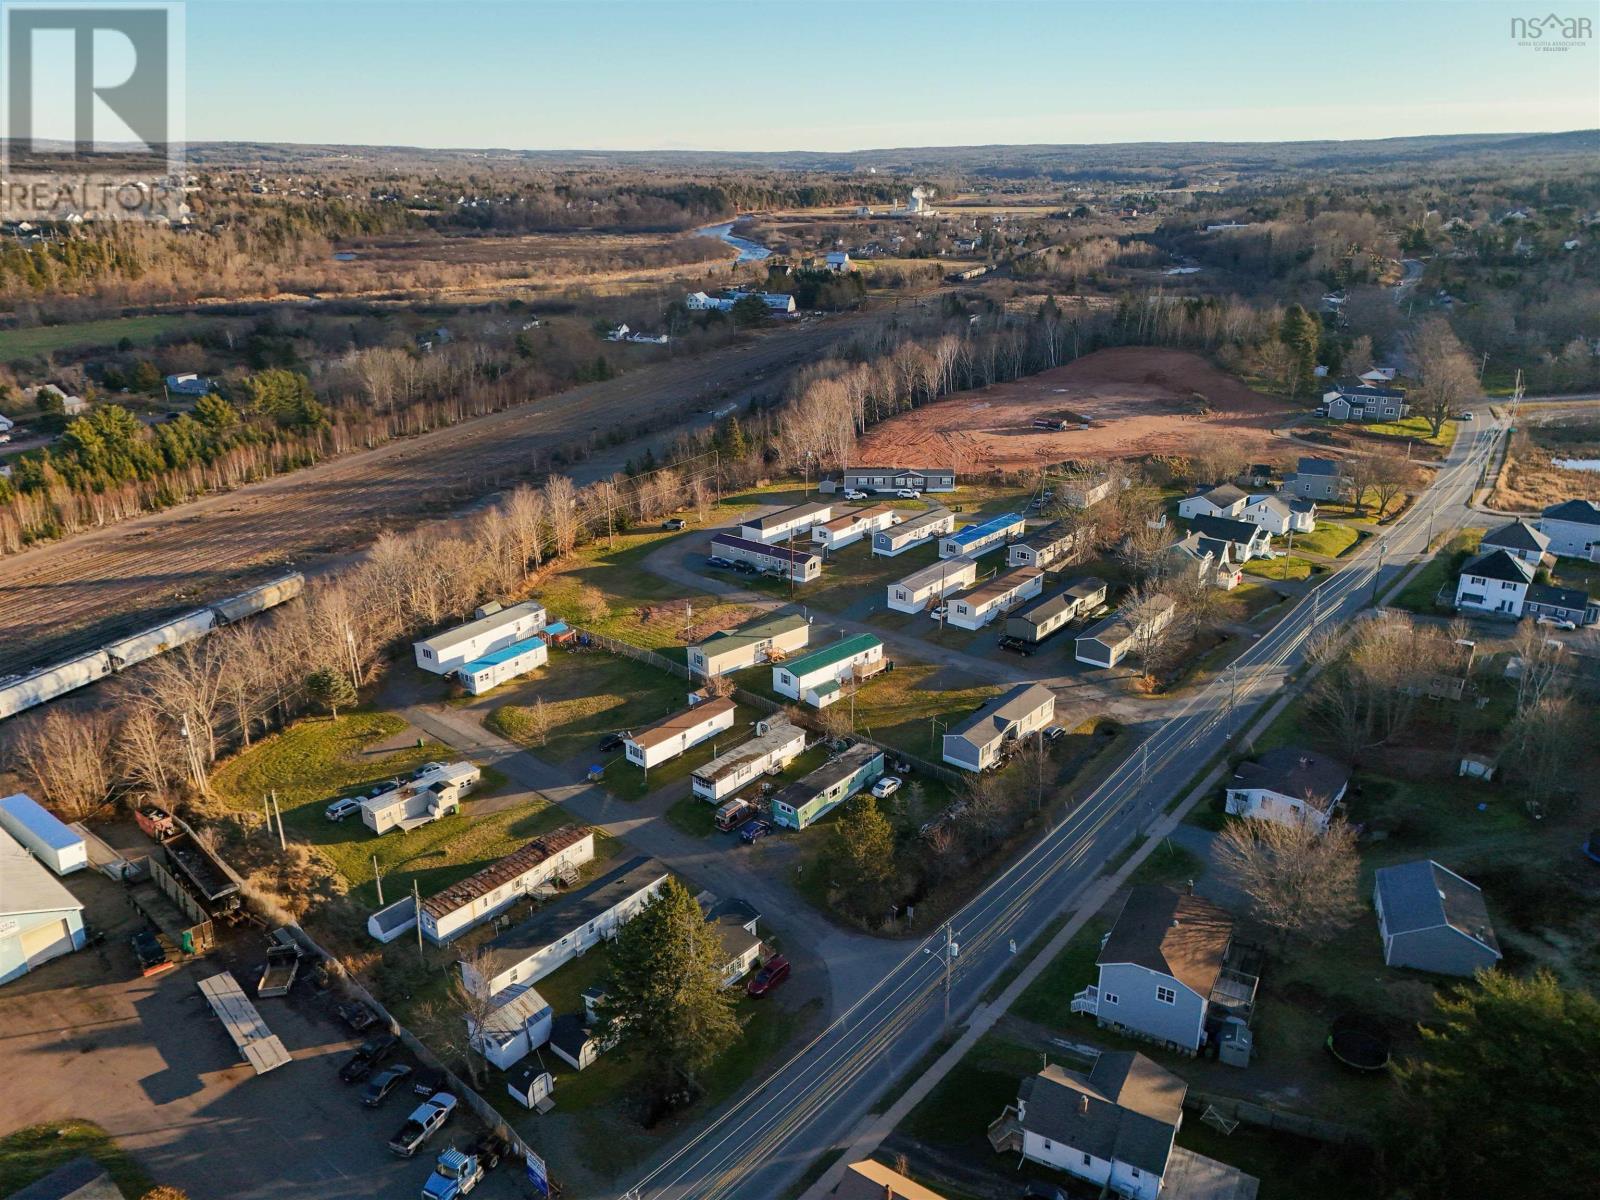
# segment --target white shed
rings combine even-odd
[[[19,793],[0,799],[0,825],[22,845],[60,876],[88,867],[89,863],[86,840],[25,794]]]

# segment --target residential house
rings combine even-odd
[[[1232,590],[1243,580],[1240,570],[1233,560],[1232,544],[1192,532],[1166,548],[1161,566],[1163,577],[1188,582],[1211,583],[1225,590]]]
[[[459,811],[461,798],[474,789],[482,777],[480,770],[469,762],[461,761],[449,764],[435,762],[424,765],[409,779],[375,797],[364,799],[359,802],[363,823],[380,835],[395,829],[407,831]]]
[[[1114,667],[1131,653],[1137,652],[1141,640],[1157,633],[1171,623],[1176,613],[1176,606],[1170,597],[1157,595],[1151,605],[1143,606],[1137,619],[1130,613],[1121,611],[1114,613],[1086,630],[1075,639],[1075,660],[1093,666]]]
[[[1539,530],[1548,540],[1548,552],[1559,557],[1574,557],[1592,561],[1600,561],[1600,503],[1591,500],[1573,499],[1546,507],[1542,512],[1539,523]]]
[[[535,635],[509,644],[463,664],[454,673],[466,692],[472,695],[481,695],[506,682],[544,666],[548,660],[548,649],[543,637]]]
[[[1171,888],[1145,886],[1131,890],[1111,930],[1106,934],[1097,957],[1098,981],[1073,998],[1070,1011],[1093,1014],[1101,1026],[1146,1038],[1193,1054],[1207,1041],[1206,1022],[1235,1016],[1247,1020],[1252,1015],[1257,979],[1232,965],[1233,920],[1227,912],[1209,901]]]
[[[799,700],[818,708],[826,707],[841,698],[841,682],[854,678],[859,681],[883,670],[883,643],[871,634],[857,634],[816,650],[800,658],[773,667],[773,688],[779,695]]]
[[[885,774],[885,754],[879,747],[864,741],[849,747],[827,763],[776,793],[771,800],[772,821],[780,827],[803,830],[846,800],[872,785]]]
[[[1341,421],[1350,420],[1372,422],[1400,421],[1408,412],[1410,407],[1405,402],[1405,390],[1361,382],[1342,381],[1322,395],[1322,403],[1328,418]]]
[[[1036,603],[1006,616],[1005,636],[1033,644],[1041,642],[1074,620],[1097,609],[1104,601],[1107,590],[1105,582],[1094,577],[1083,577],[1073,581],[1064,589]]]
[[[791,316],[798,310],[794,297],[789,294],[778,293],[756,292],[754,294],[770,311]]]
[[[557,883],[575,879],[577,870],[594,859],[594,830],[584,825],[568,824],[542,835],[460,881],[424,899],[421,906],[421,931],[433,944],[442,945],[525,898],[536,897],[552,889]]]
[[[1089,538],[1088,530],[1069,526],[1066,522],[1055,522],[1034,531],[1021,540],[1010,543],[1007,549],[1008,565],[1033,567],[1044,569],[1056,564],[1065,564]]]
[[[947,729],[942,738],[942,757],[944,762],[965,770],[977,772],[999,765],[1010,745],[1049,725],[1054,718],[1055,696],[1051,690],[1037,683],[1022,683],[987,702],[965,720]]]
[[[478,609],[473,620],[414,643],[415,662],[419,668],[437,674],[449,674],[469,663],[476,662],[492,652],[525,640],[543,628],[547,618],[546,610],[538,601],[531,600],[504,607],[496,603],[486,604]]]
[[[723,956],[722,979],[724,988],[733,986],[757,964],[766,949],[758,932],[759,912],[739,898],[729,898],[711,904],[705,908],[705,919],[722,946]]]
[[[1238,518],[1256,525],[1272,536],[1284,536],[1291,532],[1308,533],[1314,529],[1316,506],[1314,500],[1272,493],[1250,495]]]
[[[870,1158],[848,1165],[841,1180],[830,1194],[835,1200],[946,1200],[943,1196],[885,1165]]]
[[[1020,602],[1041,595],[1045,573],[1037,567],[1019,567],[995,577],[972,591],[955,597],[949,604],[946,622],[957,627],[972,630],[981,628],[1004,614]]]
[[[685,303],[687,308],[692,311],[714,311],[730,312],[737,301],[737,297],[710,296],[702,290],[686,295]]]
[[[0,830],[0,983],[8,982],[53,958],[83,948],[86,938],[82,914],[84,905],[10,834]]]
[[[1335,810],[1346,794],[1351,774],[1349,766],[1314,751],[1292,746],[1281,746],[1268,751],[1254,761],[1240,763],[1225,790],[1225,805],[1227,813],[1287,824],[1308,823],[1325,832]]]
[[[1056,488],[1056,498],[1059,503],[1078,509],[1087,509],[1109,497],[1118,487],[1117,479],[1112,476],[1096,481],[1071,481],[1059,484]]]
[[[1600,607],[1583,590],[1534,583],[1528,587],[1523,606],[1523,616],[1559,622],[1569,622],[1578,626],[1593,625],[1600,621]]]
[[[647,770],[679,756],[692,747],[732,728],[734,724],[736,705],[732,698],[718,697],[702,701],[626,736],[623,743],[626,756],[629,761]]]
[[[497,1003],[483,1017],[481,1025],[469,1017],[466,1021],[471,1044],[492,1064],[503,1071],[509,1069],[531,1052],[546,1044],[551,1039],[554,1017],[552,1006],[532,986],[524,984],[506,989],[497,999]]]
[[[810,550],[791,550],[782,545],[774,545],[730,534],[716,534],[711,541],[711,554],[735,561],[749,562],[760,570],[790,578],[797,583],[807,583],[821,576],[822,558]]]
[[[186,397],[203,397],[215,389],[212,381],[192,372],[180,374],[168,374],[165,379],[166,390],[170,395]]]
[[[1267,530],[1246,520],[1201,516],[1193,519],[1190,524],[1193,531],[1229,545],[1232,561],[1241,565],[1253,558],[1266,555],[1270,548],[1271,536]]]
[[[1536,568],[1542,564],[1550,546],[1550,538],[1538,528],[1526,521],[1518,519],[1489,532],[1481,540],[1479,550],[1482,555],[1494,550],[1502,550]]]
[[[774,659],[783,658],[806,647],[809,638],[810,624],[800,613],[759,617],[730,631],[719,631],[688,650],[688,665],[691,672],[708,678],[739,670]]]
[[[827,252],[824,262],[825,270],[836,273],[849,273],[855,269],[848,252],[840,251]]]
[[[969,557],[958,557],[939,561],[918,570],[887,587],[887,606],[893,610],[910,613],[922,612],[932,602],[937,603],[941,598],[969,587],[975,583],[977,575],[977,562]]]
[[[15,427],[15,422],[10,418],[0,413],[0,433],[7,433],[12,431]]]
[[[754,737],[719,755],[705,765],[694,770],[691,776],[691,788],[694,795],[713,804],[718,804],[748,783],[779,772],[805,750],[805,731],[779,713],[757,722]]]
[[[1178,516],[1186,520],[1201,516],[1240,518],[1249,499],[1244,491],[1230,483],[1191,495],[1179,502]]]
[[[1298,459],[1296,472],[1285,480],[1284,489],[1301,498],[1322,501],[1338,501],[1347,489],[1347,481],[1337,460],[1310,456]]]
[[[908,468],[885,466],[846,466],[843,471],[843,484],[844,488],[870,492],[895,492],[906,489],[922,492],[950,492],[956,489],[956,471],[952,468]]]
[[[1480,888],[1431,859],[1378,869],[1373,896],[1386,965],[1468,977],[1478,969],[1494,967],[1502,957]]]
[[[1025,532],[1025,518],[1019,514],[1003,514],[977,524],[971,524],[940,539],[939,554],[940,558],[971,557],[975,558],[1002,547]]]
[[[1022,1158],[1059,1170],[1102,1189],[1101,1193],[1138,1200],[1158,1200],[1172,1159],[1178,1152],[1174,1140],[1182,1122],[1187,1083],[1140,1053],[1125,1051],[1103,1051],[1088,1072],[1074,1071],[1052,1063],[1021,1082],[1014,1113]]]
[[[494,998],[507,990],[531,985],[597,944],[614,936],[620,927],[639,913],[663,889],[669,874],[663,863],[638,855],[621,862],[583,886],[548,903],[483,946],[480,953],[459,963],[464,984],[477,994]]]
[[[1359,375],[1358,378],[1362,383],[1379,387],[1393,382],[1399,372],[1395,367],[1374,367]]]
[[[900,511],[885,504],[866,508],[850,510],[835,519],[811,527],[812,539],[818,545],[830,551],[845,547],[900,523]]]
[[[787,508],[743,523],[739,528],[740,537],[770,545],[787,540],[792,535],[797,539],[810,532],[812,526],[832,520],[835,506],[832,502],[809,502]]]
[[[941,507],[936,507],[909,520],[874,532],[872,539],[872,551],[874,555],[893,557],[935,538],[941,537],[954,529],[955,519],[954,513]]]
[[[1461,570],[1454,603],[1458,609],[1489,613],[1519,619],[1534,575],[1534,568],[1525,561],[1504,550],[1495,550],[1469,561]]]
[[[1248,465],[1242,477],[1251,488],[1265,488],[1273,485],[1277,474],[1276,469],[1270,464],[1257,463]]]

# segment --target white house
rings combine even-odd
[[[1495,550],[1471,561],[1462,568],[1455,595],[1455,605],[1459,609],[1491,613],[1514,618],[1520,617],[1534,574],[1534,567],[1504,550]]]
[[[1393,367],[1375,367],[1357,376],[1362,383],[1374,386],[1381,386],[1393,382],[1399,372]]]
[[[1226,484],[1184,498],[1178,505],[1178,517],[1188,520],[1201,516],[1236,518],[1241,515],[1249,499],[1241,489],[1231,484]]]
[[[1533,525],[1523,520],[1518,519],[1487,533],[1480,542],[1480,553],[1487,553],[1492,550],[1502,550],[1536,568],[1541,565],[1550,546],[1550,538]]]
[[[506,682],[544,666],[548,660],[548,649],[542,637],[536,635],[510,644],[464,664],[454,672],[468,694],[480,695]]]
[[[1225,790],[1225,808],[1229,814],[1289,824],[1310,824],[1325,832],[1337,805],[1344,799],[1351,775],[1349,767],[1317,752],[1285,745],[1268,751],[1254,761],[1240,763]]]
[[[552,1006],[531,986],[508,989],[498,998],[499,1002],[485,1015],[481,1027],[468,1017],[467,1026],[471,1042],[488,1061],[501,1070],[506,1070],[550,1040],[554,1016]]]
[[[687,661],[691,672],[707,678],[746,668],[773,659],[783,658],[806,647],[809,638],[810,624],[803,615],[796,613],[760,617],[729,631],[718,631],[699,644],[689,648]]]
[[[881,505],[853,510],[849,510],[840,516],[811,528],[813,543],[831,551],[840,549],[899,523],[901,518],[898,510],[886,505]]]
[[[932,603],[945,596],[971,586],[976,582],[977,564],[972,558],[961,557],[941,560],[918,570],[887,587],[887,606],[893,610],[910,613],[922,612]]]
[[[89,867],[87,843],[84,836],[65,824],[24,792],[0,799],[0,827],[59,876]]]
[[[1015,686],[986,704],[962,722],[947,729],[942,739],[942,757],[944,762],[965,770],[977,772],[999,765],[1008,747],[1050,724],[1054,718],[1055,696],[1050,689],[1036,683],[1023,683]]]
[[[719,803],[749,783],[779,772],[805,750],[805,731],[780,714],[775,714],[757,723],[754,737],[720,754],[710,762],[694,770],[691,777],[691,788],[694,795],[713,804]]]
[[[1272,536],[1286,536],[1289,532],[1308,533],[1315,528],[1315,502],[1308,499],[1270,493],[1266,494],[1252,494],[1239,514],[1239,519],[1256,525]]]
[[[685,301],[686,307],[692,311],[708,311],[712,310],[726,312],[731,310],[736,302],[736,298],[732,297],[711,296],[703,291],[687,294]]]
[[[559,881],[574,878],[577,870],[594,859],[594,829],[571,823],[536,838],[470,876],[421,901],[421,933],[435,944],[444,944],[523,899],[544,893]]]
[[[8,982],[55,957],[83,948],[85,940],[81,903],[49,871],[8,834],[0,830],[0,983]]]
[[[668,716],[624,738],[624,751],[629,761],[647,770],[679,756],[692,747],[733,727],[736,705],[732,699],[721,697],[706,700]]]
[[[12,419],[0,413],[0,433],[6,433],[12,431],[15,426]]]
[[[830,502],[807,502],[743,523],[739,528],[740,536],[746,539],[771,544],[786,541],[791,535],[798,538],[810,531],[814,525],[825,523],[833,518],[835,506]]]
[[[511,988],[532,984],[602,941],[614,937],[620,927],[639,913],[648,901],[658,895],[669,877],[665,866],[652,858],[637,856],[620,863],[583,886],[552,901],[483,946],[481,957],[459,963],[464,984],[479,995],[494,997]]]
[[[820,576],[822,563],[820,555],[805,549],[790,550],[786,545],[774,545],[730,534],[717,534],[712,538],[711,553],[731,560],[749,562],[760,570],[791,578],[797,583],[811,582]]]
[[[773,666],[773,690],[782,696],[799,700],[818,708],[825,707],[840,698],[842,681],[852,678],[861,679],[883,670],[883,642],[871,634],[857,634],[816,650],[799,659]]]
[[[941,507],[937,507],[910,519],[875,532],[872,537],[872,553],[892,558],[931,539],[942,537],[954,529],[955,513]]]
[[[1547,507],[1542,512],[1539,523],[1539,530],[1548,540],[1548,552],[1559,557],[1573,557],[1600,562],[1600,505],[1591,500],[1574,499]]]
[[[992,622],[1020,602],[1041,595],[1045,573],[1037,567],[1018,567],[995,577],[972,591],[955,597],[949,604],[947,623],[960,628],[976,630]]]
[[[481,779],[480,769],[468,762],[424,764],[411,779],[384,793],[361,801],[362,820],[369,828],[380,835],[397,828],[406,832],[459,811],[460,799],[474,788]]]
[[[827,253],[824,262],[825,270],[836,273],[850,273],[854,268],[850,256],[847,252],[836,251]]]
[[[415,662],[419,668],[437,674],[448,674],[497,650],[528,638],[542,629],[546,621],[546,611],[538,601],[530,600],[506,607],[491,603],[478,609],[473,620],[414,643]]]
[[[939,554],[940,558],[977,557],[1004,546],[1014,538],[1022,536],[1025,531],[1025,518],[1019,514],[1004,514],[977,524],[968,525],[959,530],[940,539]]]
[[[1021,1156],[1084,1180],[1108,1194],[1130,1200],[1158,1200],[1175,1151],[1175,1136],[1180,1128],[1187,1083],[1136,1051],[1103,1051],[1086,1074],[1051,1063],[1022,1082],[1016,1104],[1015,1124],[1021,1133]]]
[[[1232,560],[1241,565],[1256,557],[1263,556],[1269,551],[1271,536],[1267,530],[1246,520],[1200,516],[1190,521],[1191,529],[1205,537],[1212,538],[1229,544]]]

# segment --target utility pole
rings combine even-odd
[[[788,550],[788,569],[790,598],[792,604],[795,594],[794,536],[794,532],[792,528],[788,532],[787,546]]]
[[[692,602],[686,602],[685,615],[684,638],[686,644],[689,640],[689,635],[692,617]]]
[[[359,689],[360,685],[359,672],[359,664],[352,627],[347,623],[345,627],[346,642],[349,654],[352,687]]]
[[[372,861],[375,879],[378,902],[381,908],[384,903],[382,887],[382,878],[375,852],[371,857]]]
[[[1142,788],[1149,780],[1149,745],[1146,741],[1141,747],[1140,782]]]
[[[608,482],[604,488],[608,533],[608,548],[615,549],[615,538],[613,512],[613,485]]]
[[[1238,671],[1238,665],[1236,661],[1230,664],[1229,673],[1228,720],[1228,737],[1234,734],[1235,712],[1237,705]]]
[[[414,875],[413,882],[414,913],[417,935],[417,947],[420,960],[424,954],[422,924],[421,920],[420,899],[418,883]]]
[[[1377,601],[1380,583],[1381,572],[1383,568],[1386,548],[1385,544],[1380,540],[1378,547],[1378,560],[1374,574],[1371,603],[1375,605]]]
[[[950,1018],[950,1007],[953,957],[958,951],[957,945],[953,940],[953,932],[950,925],[947,921],[944,927],[945,936],[944,956],[944,1024],[948,1025]]]
[[[286,851],[286,840],[281,815],[281,811],[274,788],[270,793],[272,806],[276,819],[277,829],[280,842],[280,849]]]

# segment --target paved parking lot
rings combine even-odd
[[[140,978],[125,935],[138,925],[117,884],[86,871],[65,881],[86,903],[89,923],[108,930],[104,944],[58,960],[0,989],[0,1077],[6,1080],[7,1103],[0,1105],[0,1134],[51,1119],[78,1117],[98,1122],[159,1181],[182,1188],[197,1200],[209,1198],[350,1198],[418,1196],[436,1152],[454,1142],[464,1148],[476,1133],[468,1116],[458,1114],[413,1161],[397,1159],[385,1146],[406,1115],[410,1097],[395,1094],[375,1112],[358,1104],[359,1087],[340,1084],[336,1072],[356,1040],[333,1018],[331,997],[317,995],[309,981],[298,981],[290,998],[259,1001],[261,1015],[294,1057],[292,1063],[258,1079],[244,1063],[197,988],[197,980],[230,967],[251,995],[260,935],[234,937],[217,954],[149,979]],[[530,1194],[515,1164],[501,1166],[475,1194],[490,1200]]]

